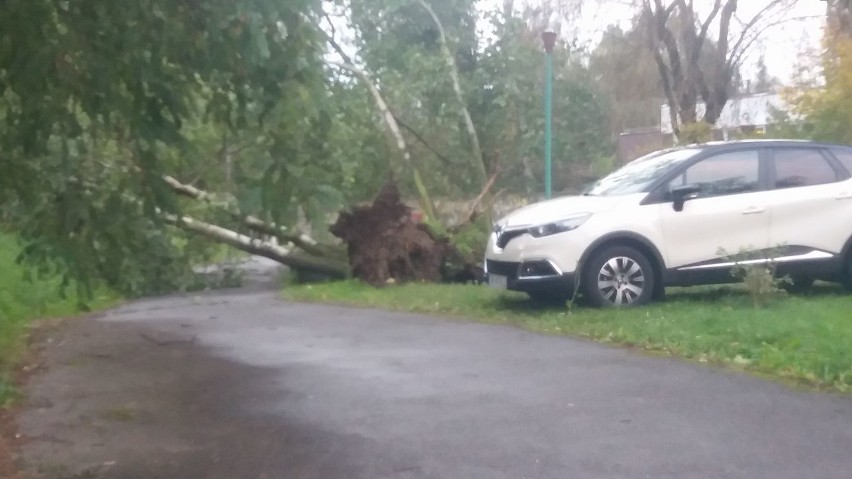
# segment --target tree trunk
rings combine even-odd
[[[321,245],[306,235],[290,232],[287,228],[271,223],[266,222],[252,215],[245,215],[237,209],[231,205],[232,201],[224,201],[219,199],[214,195],[191,185],[185,184],[170,176],[164,176],[163,180],[173,191],[179,195],[205,202],[212,206],[223,208],[237,221],[250,230],[265,235],[274,237],[284,244],[290,243],[313,256],[323,257],[327,256],[340,258],[344,256],[342,251],[332,246]]]
[[[295,252],[281,245],[248,236],[235,231],[186,216],[181,217],[164,213],[160,215],[170,224],[192,233],[199,234],[216,242],[223,243],[245,252],[270,258],[292,268],[298,272],[308,272],[334,278],[348,278],[349,270],[345,260],[345,253],[338,248],[319,244],[305,235],[290,233],[286,228],[270,223],[265,222],[251,215],[244,215],[231,205],[232,201],[222,200],[212,194],[191,185],[185,184],[170,176],[163,176],[163,180],[176,194],[204,202],[212,206],[224,209],[241,225],[251,231],[276,238],[281,244],[291,244],[305,253]]]
[[[457,67],[454,56],[450,50],[443,26],[433,8],[424,0],[417,0],[420,5],[428,12],[438,30],[441,47],[441,52],[449,71],[450,78],[456,98],[459,103],[459,113],[462,118],[471,143],[471,154],[480,185],[484,185],[488,180],[488,174],[477,131],[469,111],[462,89]]]
[[[301,255],[279,245],[247,236],[231,230],[185,216],[179,216],[168,214],[161,214],[162,218],[167,222],[185,231],[201,235],[214,241],[228,245],[248,253],[265,257],[276,261],[282,264],[298,270],[305,270],[336,278],[345,278],[349,275],[348,267],[343,262],[307,255]]]

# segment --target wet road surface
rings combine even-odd
[[[21,433],[29,438],[22,457],[36,478],[256,478],[260,479],[485,478],[773,478],[852,478],[852,400],[847,396],[802,392],[744,375],[567,338],[542,336],[517,329],[408,314],[282,302],[273,291],[243,291],[138,301],[101,316],[75,321],[49,334],[45,355],[47,368],[30,382],[28,404],[19,421]]]

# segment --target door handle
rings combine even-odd
[[[848,192],[843,192],[834,197],[838,200],[852,199],[852,193]]]
[[[765,210],[765,208],[756,206],[751,206],[742,211],[742,214],[746,215],[763,213]]]

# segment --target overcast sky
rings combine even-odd
[[[787,21],[767,31],[762,35],[760,43],[755,45],[751,50],[743,71],[745,78],[753,78],[755,73],[754,63],[763,55],[770,74],[785,83],[790,81],[797,64],[805,52],[819,49],[825,10],[825,0],[797,0],[794,7],[785,14]],[[627,29],[635,11],[631,0],[585,0],[582,14],[575,24],[566,28],[576,32],[580,45],[592,48],[600,39],[601,33],[608,25],[617,24]],[[771,0],[739,0],[737,16],[747,22]],[[344,18],[333,15],[338,40],[351,55],[355,53],[352,41],[352,32],[348,29]],[[504,0],[477,0],[477,9],[482,13],[486,11],[501,11]],[[712,7],[714,0],[693,0],[699,14],[706,14]],[[482,21],[479,25],[480,32],[487,36],[488,22]],[[535,4],[537,0],[516,0],[516,8],[524,4]],[[331,2],[327,2],[327,11],[332,12]],[[737,26],[732,23],[732,30]],[[329,54],[335,59],[336,54]]]
[[[814,51],[819,48],[826,5],[824,0],[798,0],[792,8],[784,14],[784,22],[766,31],[761,37],[761,41],[752,50],[744,71],[746,78],[753,76],[754,72],[753,66],[763,53],[770,74],[777,77],[783,82],[789,82],[801,55],[808,51]],[[586,1],[576,30],[581,44],[591,47],[600,40],[600,33],[607,25],[618,24],[624,28],[629,28],[631,19],[636,9],[626,0]],[[748,21],[764,8],[770,0],[739,0],[737,15],[742,21]],[[714,0],[693,0],[696,7],[702,17],[713,8]],[[484,0],[483,4],[502,4],[501,0]],[[731,30],[735,32],[736,25],[732,22]],[[534,4],[535,0],[526,0],[530,4]]]

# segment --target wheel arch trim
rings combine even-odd
[[[848,271],[852,268],[852,235],[847,240],[841,251],[840,257],[844,264],[843,272],[847,275],[852,274],[852,271]]]
[[[603,248],[612,245],[620,243],[626,246],[631,246],[631,244],[639,244],[645,250],[651,254],[649,258],[655,268],[655,273],[656,279],[660,280],[659,287],[664,285],[664,276],[667,270],[663,256],[655,245],[643,235],[629,231],[617,231],[605,235],[597,239],[589,245],[580,257],[577,266],[577,271],[581,273],[592,256]]]

